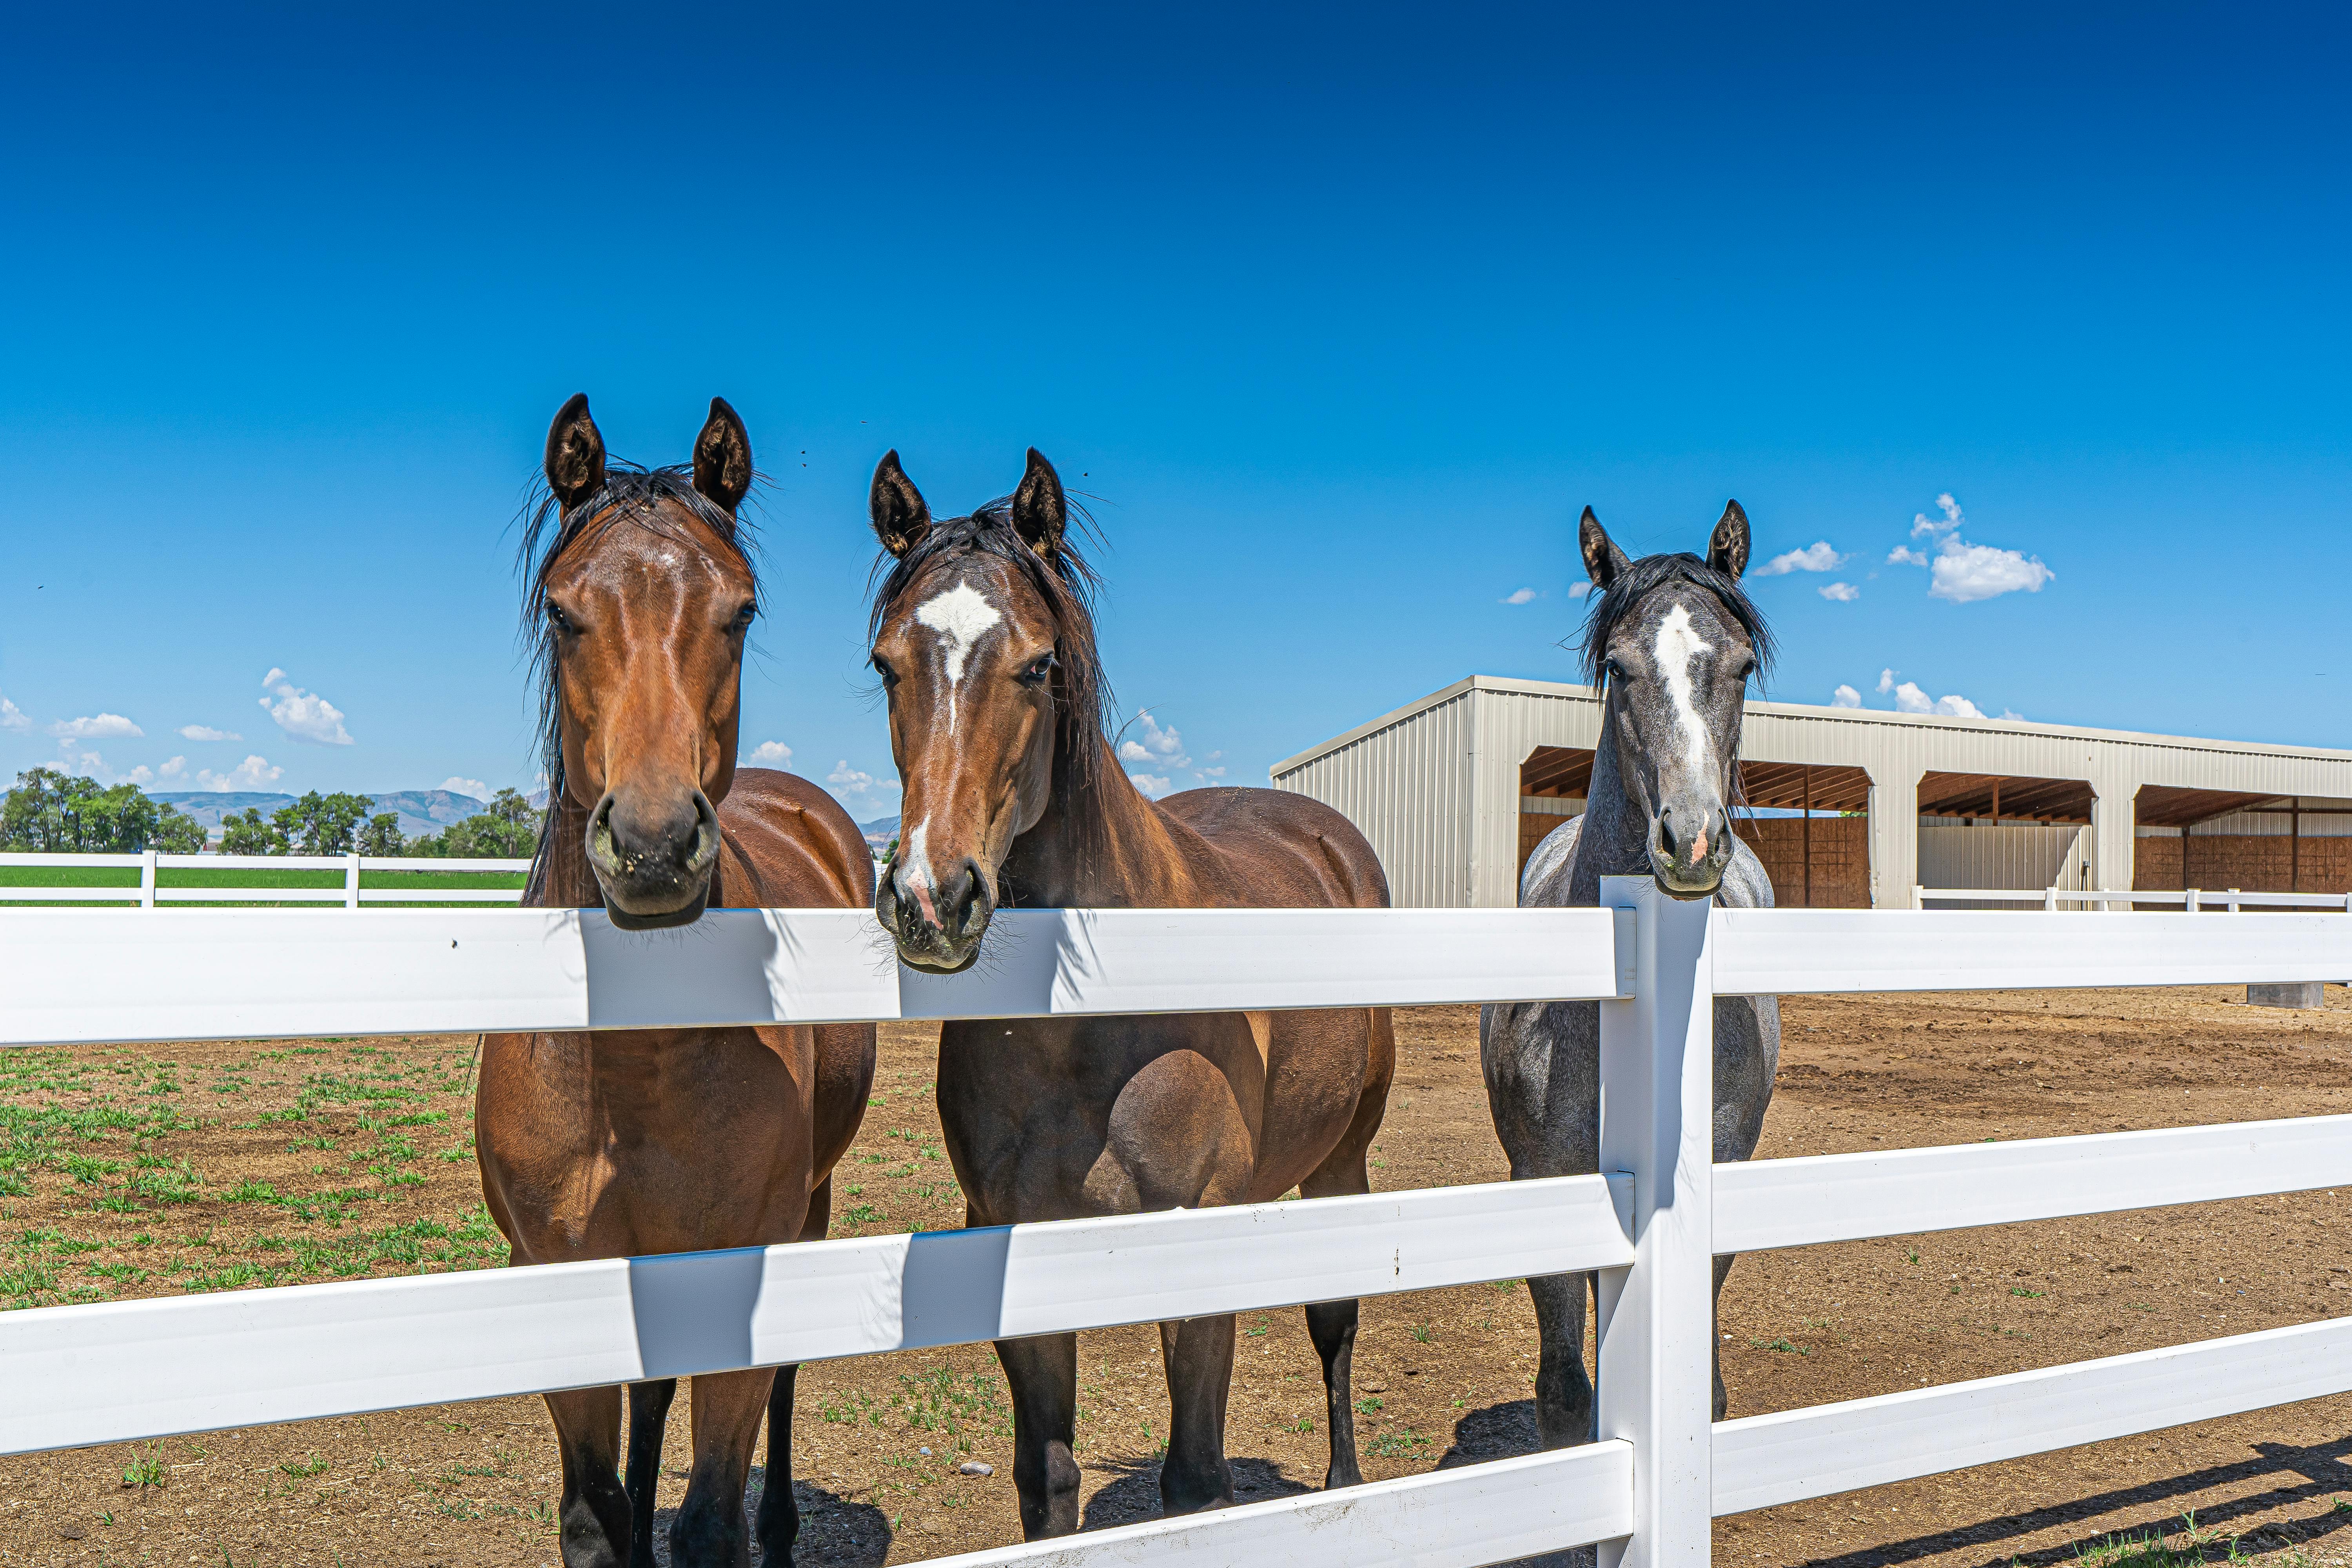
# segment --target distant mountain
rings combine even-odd
[[[408,837],[433,833],[486,809],[486,802],[440,788],[383,793],[371,795],[376,812],[392,811],[398,815],[400,830]],[[294,804],[296,797],[287,794],[199,791],[152,792],[147,793],[153,801],[173,805],[209,829],[221,826],[224,816],[238,816],[250,807],[257,807],[266,818],[280,808]]]
[[[876,848],[885,847],[899,829],[901,819],[898,814],[857,825],[866,841]]]

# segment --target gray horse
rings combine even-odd
[[[1521,877],[1522,907],[1597,906],[1602,876],[1649,874],[1667,895],[1739,908],[1771,907],[1772,888],[1759,858],[1732,834],[1729,817],[1747,682],[1770,659],[1771,637],[1738,582],[1750,554],[1748,520],[1735,500],[1714,530],[1706,561],[1684,552],[1629,561],[1586,508],[1580,543],[1595,593],[1582,645],[1588,679],[1603,688],[1603,717],[1583,815],[1556,829],[1536,848]],[[1492,1005],[1481,1012],[1482,1064],[1493,1117],[1517,1180],[1595,1172],[1598,1158],[1600,1004],[1589,1001]],[[1714,1159],[1747,1160],[1757,1143],[1774,1083],[1780,1030],[1776,997],[1717,997],[1714,1016]],[[1542,1341],[1534,1404],[1545,1447],[1587,1443],[1593,1436],[1593,1391],[1582,1356],[1588,1274],[1529,1279]],[[1713,1283],[1718,1298],[1732,1258],[1717,1258]],[[1718,1352],[1713,1415],[1726,1414]]]

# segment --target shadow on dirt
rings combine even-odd
[[[793,1497],[802,1521],[793,1556],[799,1563],[825,1568],[880,1568],[889,1552],[894,1535],[885,1513],[871,1504],[848,1500],[807,1481],[793,1482]],[[668,1531],[677,1510],[667,1507],[656,1512],[654,1533],[656,1561],[663,1568],[669,1567]],[[765,1467],[752,1467],[746,1494],[747,1517],[755,1519],[765,1485]],[[765,1560],[754,1544],[752,1561],[758,1564]]]
[[[2307,1511],[2284,1523],[2257,1526],[2242,1537],[2247,1548],[2273,1550],[2315,1542],[2352,1527],[2352,1511],[2338,1511],[2336,1497],[2352,1490],[2352,1438],[2306,1447],[2268,1443],[2252,1445],[2259,1458],[2095,1494],[2015,1515],[2000,1516],[1814,1562],[1813,1568],[1869,1568],[1937,1553],[1957,1552],[1965,1560],[2026,1568],[2061,1568],[2108,1536],[2160,1535],[2184,1549],[2181,1499],[2211,1488],[2271,1479],[2274,1484],[2225,1501],[2195,1506],[2198,1531],[2212,1532],[2215,1552],[2236,1533],[2232,1523],[2252,1514],[2302,1505]],[[2030,1552],[2016,1552],[2000,1545],[2015,1538],[2068,1525],[2083,1525],[2083,1539]],[[2122,1509],[2145,1511],[2117,1522],[2111,1516]]]
[[[1079,1527],[1084,1531],[1131,1524],[1160,1517],[1159,1481],[1160,1464],[1159,1455],[1133,1455],[1089,1461],[1087,1469],[1118,1478],[1100,1489],[1087,1502]],[[1285,1476],[1278,1466],[1265,1459],[1230,1457],[1237,1503],[1255,1503],[1316,1489]]]

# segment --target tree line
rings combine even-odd
[[[337,856],[352,853],[384,857],[527,858],[535,853],[542,817],[517,790],[501,788],[484,810],[437,833],[404,837],[396,812],[376,813],[368,795],[312,791],[265,817],[257,806],[223,817],[222,854]],[[0,803],[0,850],[57,853],[199,853],[207,837],[201,824],[172,805],[154,801],[131,784],[102,788],[92,779],[37,766],[18,775],[16,785]]]

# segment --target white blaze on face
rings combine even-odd
[[[926,846],[928,821],[917,825],[901,841],[898,858],[898,873],[902,887],[913,893],[926,918],[935,926],[938,922],[932,900],[933,875],[927,858]]]
[[[956,587],[937,595],[921,605],[915,613],[917,622],[939,634],[949,689],[950,733],[954,733],[957,719],[957,690],[971,655],[982,636],[1004,619],[1000,610],[967,584],[960,581]]]
[[[1701,779],[1710,774],[1710,737],[1703,719],[1696,708],[1693,667],[1698,657],[1714,649],[1696,633],[1687,608],[1678,604],[1661,621],[1653,647],[1656,665],[1667,690],[1675,727],[1689,767]],[[1704,834],[1692,851],[1694,863],[1704,851]]]

